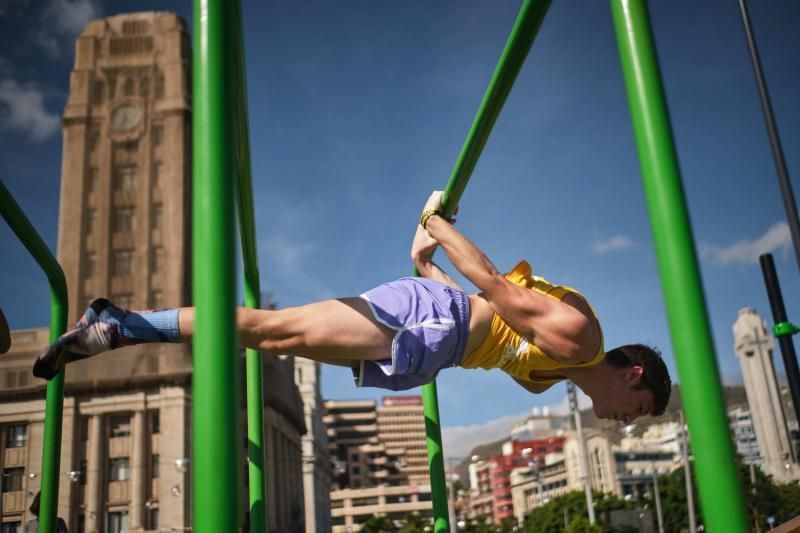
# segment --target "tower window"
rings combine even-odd
[[[93,193],[97,191],[98,179],[98,168],[95,166],[91,166],[88,171],[87,182],[87,190],[89,193]]]
[[[161,187],[161,181],[163,169],[163,162],[155,162],[153,165],[153,174],[152,172],[153,187]]]
[[[139,85],[139,95],[144,98],[147,98],[149,95],[149,91],[150,81],[148,77],[145,77],[140,80]]]
[[[90,277],[94,276],[96,268],[96,254],[93,252],[87,252],[85,259],[85,276]]]
[[[164,265],[164,252],[163,247],[154,247],[152,259],[152,272],[157,273],[163,271]]]
[[[113,254],[113,274],[116,276],[129,275],[133,273],[134,267],[134,251],[129,249],[124,250],[115,250]]]
[[[86,216],[86,235],[92,235],[97,222],[97,210],[92,208],[87,209]]]
[[[110,435],[112,438],[117,437],[125,437],[130,436],[131,419],[130,414],[124,413],[110,415],[109,424]]]
[[[129,232],[135,230],[136,222],[136,211],[135,207],[121,207],[114,210],[113,226],[114,232]]]
[[[152,129],[152,141],[153,145],[158,146],[162,144],[163,140],[163,125],[154,125]]]
[[[98,126],[92,126],[89,131],[89,137],[88,141],[89,145],[89,150],[93,152],[97,149],[100,141],[100,131]]]
[[[165,79],[163,73],[158,73],[155,80],[155,98],[163,98],[165,93]]]
[[[130,309],[133,305],[133,295],[130,293],[118,293],[113,295],[112,294],[112,299],[117,306],[124,309]]]
[[[133,78],[127,78],[124,85],[124,95],[127,96],[132,96],[134,93],[134,82]]]
[[[159,309],[163,308],[163,292],[160,290],[154,290],[151,292],[151,296],[150,309]]]
[[[163,217],[163,206],[160,202],[153,205],[152,218],[152,227],[155,229],[160,229],[162,225]]]
[[[95,80],[93,85],[92,96],[92,100],[93,104],[97,105],[101,105],[104,100],[104,95],[105,85],[102,80]]]
[[[115,190],[131,190],[135,188],[136,180],[136,175],[137,169],[136,165],[121,165],[116,168],[115,175]]]

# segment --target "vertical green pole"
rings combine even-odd
[[[51,311],[50,342],[54,341],[66,331],[68,304],[66,282],[63,270],[0,179],[0,212],[9,225],[46,274],[50,286],[51,300]],[[47,383],[44,437],[42,460],[39,530],[43,532],[54,532],[56,526],[63,410],[64,370]]]
[[[444,191],[442,205],[445,215],[451,216],[457,205],[510,91],[527,55],[550,5],[550,0],[524,0],[485,93]],[[431,485],[435,533],[450,532],[448,510],[447,485],[445,473],[436,382],[434,381],[423,386],[422,390]],[[419,275],[415,268],[414,275]]]
[[[234,173],[235,167],[233,98],[234,94],[234,64],[229,59],[235,49],[234,37],[231,33],[234,12],[224,0],[194,0],[193,136],[193,297],[196,310],[193,344],[194,359],[192,405],[193,445],[193,531],[201,533],[215,533],[240,530],[242,518],[239,502],[241,489],[239,363],[235,323]]]
[[[645,0],[610,0],[650,217],[673,344],[681,380],[681,390],[695,456],[700,498],[706,527],[709,531],[731,533],[747,531],[744,502],[735,464],[723,397],[686,204],[678,167]]]
[[[235,118],[236,174],[238,178],[237,199],[241,244],[243,256],[245,307],[260,309],[261,297],[256,239],[250,156],[245,65],[240,0],[230,2],[236,16],[231,17],[236,48],[231,59],[235,66],[234,84],[238,89],[235,96]],[[266,517],[266,486],[263,384],[263,365],[260,352],[252,349],[246,349],[247,423],[248,449],[250,532],[255,533],[265,533],[267,528]]]

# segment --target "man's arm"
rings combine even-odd
[[[438,244],[421,225],[418,225],[414,240],[412,244],[411,257],[415,265],[421,276],[441,282],[449,286],[459,289],[461,288],[439,265],[434,262],[431,256]]]
[[[461,273],[481,290],[495,311],[519,333],[527,337],[553,358],[567,362],[581,362],[589,360],[594,356],[600,343],[599,330],[593,317],[571,305],[512,283],[503,276],[480,249],[441,216],[433,215],[428,218],[426,225],[427,232],[444,250],[451,262]],[[424,210],[440,208],[439,201],[442,193],[434,193],[428,200]]]

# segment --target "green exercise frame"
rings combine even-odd
[[[244,269],[245,305],[255,308],[261,305],[254,222],[240,1],[194,0],[193,151],[193,272],[196,313],[192,414],[193,436],[193,529],[200,533],[226,531],[243,520],[239,407],[241,378],[235,326],[235,213],[237,203]],[[699,489],[706,526],[710,531],[747,532],[741,485],[736,470],[699,272],[645,0],[610,0],[666,303],[696,462]],[[443,207],[446,216],[452,215],[547,11],[551,0],[525,0],[445,189]],[[266,477],[264,457],[262,361],[257,351],[246,350],[250,531],[266,532]],[[0,212],[48,276],[51,289],[51,341],[65,331],[67,314],[66,280],[60,267],[0,180]],[[55,531],[64,379],[64,372],[48,383],[42,472],[41,531]],[[423,394],[435,528],[436,533],[450,531],[436,384],[423,386]]]
[[[54,341],[66,331],[68,303],[66,280],[62,268],[0,179],[0,213],[31,255],[43,270],[49,282],[51,298],[50,342]],[[41,491],[39,524],[40,532],[55,531],[58,495],[63,408],[64,370],[47,383],[41,479]]]

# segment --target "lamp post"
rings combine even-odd
[[[690,453],[687,427],[684,422],[684,418],[683,411],[679,411],[679,416],[681,435],[681,446],[683,453],[684,472],[687,498],[689,529],[690,533],[696,533],[696,523],[692,482],[692,478],[690,462]]]
[[[524,458],[525,458],[530,470],[534,473],[536,482],[537,505],[535,507],[541,506],[543,502],[542,493],[541,472],[539,468],[538,460],[531,458],[532,448],[526,448],[521,451]]]
[[[589,474],[589,465],[588,452],[584,435],[580,413],[578,407],[577,396],[574,383],[567,381],[567,387],[570,409],[573,411],[580,452],[581,471],[584,485],[589,520],[592,525],[596,522],[593,501],[591,481]]]
[[[652,471],[652,475],[654,487],[654,494],[656,506],[659,533],[664,533],[664,526],[658,482],[658,474],[655,462],[651,461]]]
[[[447,478],[448,484],[448,488],[450,495],[450,504],[448,513],[448,517],[451,529],[452,532],[457,533],[459,528],[456,519],[456,503],[455,492],[453,483],[458,477],[453,471],[453,457],[448,458],[448,466],[449,472]]]

